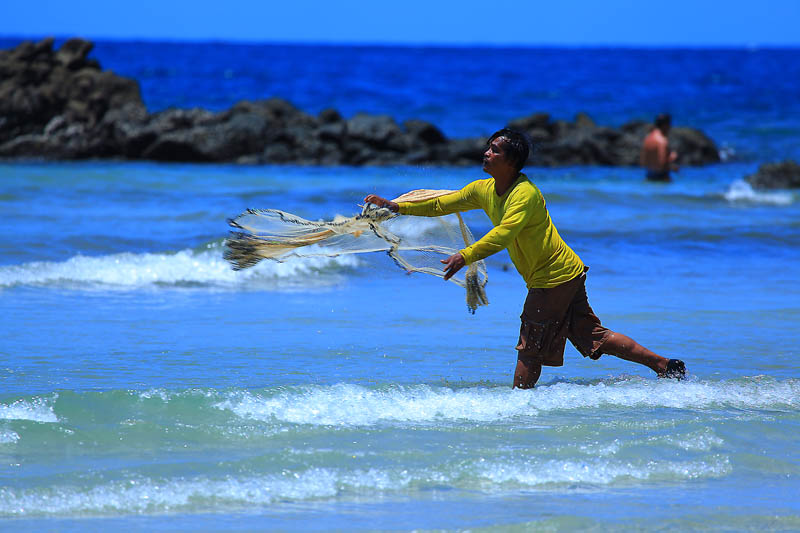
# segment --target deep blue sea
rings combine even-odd
[[[671,184],[647,183],[639,169],[594,167],[530,168],[527,175],[542,189],[558,231],[589,266],[588,297],[604,323],[666,356],[685,359],[690,376],[683,382],[658,379],[646,368],[608,356],[590,362],[568,346],[564,367],[546,368],[535,390],[510,389],[525,286],[504,253],[488,258],[490,305],[468,315],[462,289],[433,276],[407,275],[383,254],[266,262],[237,273],[221,258],[228,219],[249,208],[278,208],[312,220],[354,215],[367,192],[395,196],[414,188],[457,188],[483,176],[479,168],[376,168],[160,164],[144,162],[1,162],[0,170],[0,529],[38,531],[392,530],[461,531],[799,530],[800,519],[800,191],[754,191],[742,179],[764,162],[800,157],[800,50],[701,50],[422,48],[100,42],[92,53],[104,67],[138,79],[149,110],[197,106],[221,111],[241,99],[283,97],[312,114],[331,106],[347,117],[359,111],[430,120],[452,137],[486,135],[514,118],[542,110],[565,120],[582,110],[609,126],[669,110],[676,124],[702,128],[723,148],[726,160],[714,166],[681,169]],[[491,228],[484,214],[473,212],[466,218],[476,236]]]

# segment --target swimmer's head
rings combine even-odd
[[[671,118],[670,114],[666,113],[660,113],[655,119],[655,126],[665,134],[668,132],[671,127]]]

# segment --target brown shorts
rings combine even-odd
[[[595,315],[589,304],[585,287],[586,269],[582,274],[571,280],[552,288],[538,288],[530,289],[523,308],[519,340],[517,347],[519,359],[537,361],[546,366],[562,366],[566,339],[570,341],[583,356],[598,359],[602,354],[599,348],[612,332],[601,325],[600,319]]]

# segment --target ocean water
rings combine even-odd
[[[590,362],[568,346],[565,367],[546,368],[535,390],[510,389],[524,285],[503,253],[488,259],[490,305],[468,314],[462,288],[427,275],[407,275],[383,254],[263,263],[237,273],[221,258],[228,219],[248,208],[280,208],[313,220],[354,214],[366,193],[394,195],[416,188],[455,188],[482,176],[479,168],[375,168],[156,164],[143,162],[0,162],[0,530],[500,530],[800,530],[800,365],[797,361],[800,309],[800,192],[752,190],[742,178],[777,155],[797,157],[797,104],[788,91],[798,78],[769,76],[798,69],[796,51],[545,51],[570,88],[600,77],[613,100],[589,88],[524,111],[486,109],[508,67],[480,61],[510,51],[295,47],[285,53],[309,55],[298,80],[282,79],[284,94],[254,76],[234,84],[242,64],[253,74],[272,62],[297,70],[275,47],[101,42],[94,53],[104,64],[133,75],[152,61],[153,73],[177,50],[187,57],[214,50],[202,65],[186,60],[162,74],[164,85],[143,77],[143,96],[151,109],[195,105],[223,108],[238,99],[281,95],[310,110],[334,107],[427,118],[454,135],[482,134],[509,118],[544,108],[560,116],[582,109],[615,123],[658,110],[644,95],[662,96],[649,82],[636,83],[628,67],[640,60],[656,71],[686,74],[664,83],[673,105],[711,131],[726,132],[732,157],[721,165],[682,169],[672,184],[646,183],[639,170],[596,167],[529,169],[561,234],[591,268],[587,284],[591,304],[605,323],[662,354],[685,359],[690,376],[683,382],[657,379],[648,369],[608,356]],[[730,97],[711,106],[716,85],[697,82],[702,70],[726,76]],[[325,85],[323,74],[336,65],[348,65],[359,75]],[[466,219],[477,236],[490,229],[486,216],[471,212]],[[457,70],[477,83],[444,83]],[[391,62],[397,63],[397,83],[386,82]],[[211,90],[188,90],[200,80]],[[441,95],[452,95],[453,115]],[[425,83],[442,85],[440,97]]]

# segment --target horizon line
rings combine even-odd
[[[757,51],[762,49],[771,50],[800,50],[800,43],[789,44],[767,43],[634,43],[623,42],[593,43],[570,43],[548,42],[535,43],[525,42],[491,42],[469,41],[452,42],[434,41],[387,41],[307,40],[303,39],[291,40],[282,40],[217,37],[155,37],[62,35],[54,34],[18,34],[12,35],[0,34],[0,39],[24,41],[32,40],[37,41],[52,37],[57,41],[79,38],[94,42],[173,44],[211,44],[295,46],[332,47],[441,48],[535,49],[621,49],[644,50],[734,50]]]

